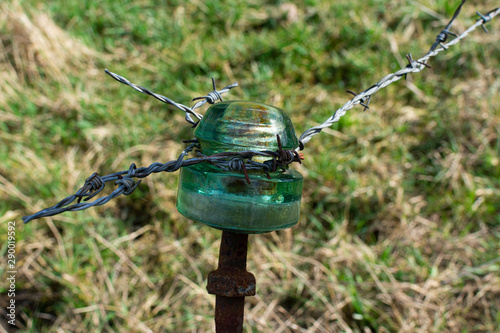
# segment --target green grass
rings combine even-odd
[[[362,91],[387,74],[406,66],[405,53],[412,53],[414,60],[423,55],[452,15],[459,1],[305,1],[295,5],[262,1],[233,2],[203,1],[157,3],[142,1],[48,1],[22,0],[0,5],[0,238],[5,245],[8,221],[17,221],[17,322],[22,332],[201,332],[213,330],[214,297],[205,292],[207,274],[216,267],[220,232],[183,218],[175,209],[177,174],[159,174],[146,178],[135,193],[98,208],[46,218],[22,226],[21,217],[52,205],[77,190],[94,170],[103,175],[128,168],[131,163],[143,166],[176,158],[193,134],[182,113],[111,79],[103,72],[106,68],[184,105],[211,90],[210,76],[216,78],[219,88],[238,80],[240,87],[223,96],[227,99],[246,99],[272,104],[287,111],[298,134],[328,118],[351,97],[345,90]],[[369,111],[354,107],[341,121],[311,140],[304,151],[306,159],[298,168],[305,178],[300,224],[288,230],[250,237],[249,269],[257,278],[257,296],[247,298],[245,332],[492,332],[500,330],[499,256],[500,248],[500,133],[498,17],[487,25],[490,35],[478,29],[459,44],[429,61],[432,67],[389,86],[373,96]],[[468,2],[451,30],[461,32],[476,21],[475,11],[486,12],[498,5],[493,1]],[[0,283],[2,318],[6,303],[6,279]]]

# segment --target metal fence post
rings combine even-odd
[[[217,333],[230,333],[243,331],[244,308],[244,301],[246,296],[251,296],[255,295],[256,283],[255,276],[246,270],[248,239],[248,234],[240,234],[226,231],[222,231],[222,236],[219,257],[219,264],[217,270],[211,272],[208,277],[207,291],[211,294],[216,295],[216,299],[215,320]]]

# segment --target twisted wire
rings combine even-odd
[[[279,167],[284,168],[288,163],[299,162],[304,157],[294,150],[283,150],[279,138],[278,141],[279,149],[275,151],[257,151],[225,152],[207,156],[197,151],[198,157],[183,160],[195,147],[199,147],[198,140],[186,141],[190,143],[179,156],[178,159],[164,163],[156,162],[146,167],[137,168],[133,162],[128,170],[118,172],[101,177],[96,172],[86,179],[85,183],[76,193],[65,198],[55,205],[28,216],[22,217],[24,224],[35,219],[56,215],[68,211],[76,211],[102,205],[121,195],[129,195],[138,187],[141,181],[136,182],[133,178],[144,178],[154,173],[167,172],[174,172],[183,167],[205,162],[210,163],[224,170],[243,172],[248,183],[251,183],[248,174],[248,170],[263,170],[269,177],[269,172],[274,172]],[[118,187],[110,194],[92,201],[88,201],[102,191],[106,183],[114,181]],[[272,159],[261,164],[251,160],[256,156],[268,157]],[[78,203],[72,204],[76,199]]]
[[[172,105],[181,110],[185,112],[185,117],[186,121],[196,127],[199,121],[203,116],[193,111],[206,103],[213,104],[218,99],[222,100],[221,95],[222,94],[229,91],[229,90],[238,86],[237,82],[225,87],[221,90],[217,91],[214,79],[212,77],[213,91],[207,94],[207,96],[200,97],[193,99],[195,100],[202,99],[198,102],[191,108],[185,105],[176,102],[165,96],[157,94],[144,87],[135,84],[131,82],[122,76],[105,69],[106,73],[119,82],[129,86],[139,92],[152,96],[161,101],[167,104]],[[194,121],[190,116],[194,116],[198,121]]]
[[[223,170],[232,171],[237,171],[243,173],[248,184],[252,183],[247,173],[250,170],[260,170],[264,172],[269,179],[270,177],[269,172],[276,172],[279,167],[283,172],[288,164],[295,162],[301,163],[304,158],[303,154],[300,153],[293,149],[291,150],[283,150],[281,140],[279,135],[277,135],[278,150],[274,151],[253,151],[231,152],[227,152],[210,155],[215,160],[210,160],[210,163]],[[272,158],[261,163],[251,159],[255,156],[267,157]],[[198,156],[206,156],[199,152],[198,152]]]
[[[456,44],[466,37],[480,25],[487,32],[484,24],[490,21],[500,13],[500,8],[496,8],[484,15],[477,13],[480,17],[478,21],[462,33],[446,44],[442,44],[442,34],[452,34],[448,30],[453,22],[460,12],[462,6],[465,1],[462,2],[456,11],[452,19],[445,28],[438,36],[435,43],[431,47],[428,53],[418,60],[413,60],[410,54],[407,56],[409,63],[406,67],[394,73],[388,75],[383,78],[377,83],[373,85],[364,91],[354,96],[351,100],[347,102],[322,124],[313,127],[307,130],[300,136],[299,141],[303,147],[312,137],[320,133],[324,129],[339,121],[341,117],[345,115],[347,111],[354,107],[355,105],[360,104],[367,109],[371,96],[381,89],[399,80],[408,74],[421,72],[424,68],[430,67],[427,63],[430,58],[435,56],[439,53]],[[442,47],[437,48],[438,44]]]
[[[131,178],[144,178],[152,173],[163,172],[174,172],[183,166],[184,158],[197,144],[197,142],[193,142],[180,154],[178,159],[163,164],[156,162],[147,167],[137,168],[133,162],[127,171],[121,171],[100,177],[97,172],[93,173],[85,182],[84,186],[78,190],[75,194],[68,196],[52,207],[44,209],[32,215],[26,216],[22,218],[24,223],[28,223],[31,220],[59,214],[63,212],[83,210],[92,207],[102,205],[123,194],[128,195],[132,193],[139,185],[141,181],[136,182]],[[103,190],[106,183],[113,181],[119,186],[111,194],[97,199],[91,202],[87,202]],[[76,200],[77,204],[72,204]]]

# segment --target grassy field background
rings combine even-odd
[[[185,146],[181,141],[194,138],[181,112],[115,81],[103,72],[106,68],[183,104],[210,91],[213,76],[221,87],[237,80],[241,85],[224,96],[226,100],[241,99],[269,103],[287,111],[298,133],[325,120],[351,97],[345,90],[362,91],[389,73],[406,66],[405,53],[412,53],[415,59],[425,54],[460,1],[340,1],[312,0],[295,3],[260,1],[235,2],[206,0],[160,2],[134,1],[19,0],[0,3],[0,234],[2,259],[6,254],[7,221],[17,221],[17,324],[21,332],[204,332],[213,330],[214,297],[205,293],[206,277],[217,265],[220,232],[186,219],[175,210],[177,174],[159,174],[146,178],[134,193],[98,208],[46,218],[22,225],[21,217],[47,207],[76,191],[95,170],[102,175],[128,168],[133,161],[139,166],[175,159]],[[355,107],[338,123],[311,140],[304,151],[306,159],[298,169],[305,178],[300,224],[288,230],[250,237],[249,270],[257,277],[257,295],[246,299],[245,332],[500,332],[500,101],[499,18],[488,24],[489,35],[478,29],[463,42],[429,61],[432,67],[374,94],[368,111]],[[485,13],[499,4],[495,1],[467,2],[451,31],[461,32],[476,21],[475,10]],[[0,281],[1,326],[5,327],[6,283],[5,277]],[[7,276],[3,258],[0,273]]]

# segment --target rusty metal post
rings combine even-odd
[[[209,274],[208,278],[207,291],[211,294],[216,295],[216,301],[215,320],[217,333],[227,333],[242,332],[243,328],[244,308],[244,300],[246,296],[255,296],[256,282],[254,275],[248,272],[246,269],[248,238],[248,234],[241,234],[223,231],[220,249],[218,269]]]

